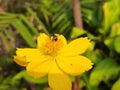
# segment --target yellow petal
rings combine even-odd
[[[49,37],[44,33],[40,33],[40,34],[37,39],[37,47],[39,48],[43,47],[43,46],[46,42],[48,38],[49,40]]]
[[[63,48],[60,53],[63,55],[68,56],[72,56],[84,53],[86,50],[86,48],[87,50],[90,45],[90,42],[87,37],[83,38],[79,38],[72,41],[66,46],[68,47]]]
[[[14,57],[14,61],[18,64],[22,66],[26,66],[29,62],[27,61],[25,57],[15,56]]]
[[[26,70],[27,68],[27,72],[32,76],[38,79],[48,74],[48,72],[51,66],[51,60],[49,59],[52,59],[48,56],[49,57],[44,58],[44,60],[36,61],[34,61],[28,64]]]
[[[60,70],[61,69],[57,66],[58,65],[54,63],[51,68],[48,75],[48,81],[49,85],[52,90],[71,90],[72,88],[71,82],[69,76]]]
[[[22,49],[18,48],[16,52],[17,56],[22,57],[26,57],[26,61],[30,62],[33,61],[38,61],[42,59],[43,57],[44,59],[44,54],[43,56],[39,49],[25,48],[20,48]]]
[[[58,42],[61,42],[62,46],[63,46],[67,45],[67,41],[63,35],[56,34],[58,38]]]
[[[86,57],[77,55],[78,56],[68,57],[59,57],[57,58],[57,62],[60,68],[65,72],[69,74],[77,76],[78,75],[79,75],[84,72],[92,68],[92,64],[90,60],[87,58]]]

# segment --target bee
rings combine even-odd
[[[58,39],[57,35],[53,34],[52,34],[50,38],[51,38],[52,41],[57,41]]]

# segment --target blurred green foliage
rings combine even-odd
[[[32,88],[36,88],[36,90],[47,90],[48,87],[47,82],[47,77],[45,77],[39,80],[36,80],[28,75],[27,74],[24,70],[26,68],[22,68],[17,65],[17,64],[13,62],[12,57],[15,53],[15,49],[18,47],[36,47],[36,38],[39,34],[40,32],[44,32],[49,35],[53,33],[57,33],[62,34],[66,37],[68,41],[75,38],[87,36],[91,39],[91,46],[84,55],[91,59],[94,64],[94,66],[92,70],[81,75],[80,85],[81,85],[82,90],[120,90],[120,34],[120,0],[80,0],[82,16],[83,20],[84,28],[84,30],[81,30],[75,27],[72,9],[72,0],[14,0],[8,1],[6,0],[4,1],[8,4],[3,8],[4,12],[0,13],[0,90],[9,90],[11,87],[11,90],[32,90]],[[71,79],[74,81],[74,78]],[[2,3],[1,0],[0,3]]]

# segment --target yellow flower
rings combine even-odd
[[[22,66],[26,66],[26,69],[29,74],[34,77],[38,79],[46,75],[48,75],[48,83],[52,90],[71,90],[72,84],[71,86],[71,81],[69,77],[69,75],[77,76],[86,71],[92,68],[92,64],[90,60],[87,58],[79,54],[83,54],[90,45],[90,42],[87,37],[83,38],[79,38],[74,40],[67,44],[67,42],[63,35],[56,34],[52,35],[49,38],[46,34],[42,33],[41,33],[37,39],[37,48],[21,48],[23,49],[18,48],[16,52],[16,56],[14,56],[14,61],[18,64]]]

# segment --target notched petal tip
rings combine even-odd
[[[75,76],[79,75],[86,71],[90,70],[93,66],[92,67],[93,63],[91,62],[92,61],[87,58],[83,56],[77,55],[78,56],[66,57],[61,57],[57,58],[57,63],[58,63],[60,68],[65,72],[68,74]]]
[[[69,43],[68,44],[66,47],[61,50],[61,54],[65,56],[72,56],[84,53],[90,46],[91,45],[90,41],[91,40],[87,38],[89,37],[82,37],[84,38],[79,38],[74,40]]]
[[[15,56],[13,57],[14,59],[13,60],[18,64],[22,66],[26,66],[29,62],[26,61],[26,57]]]

